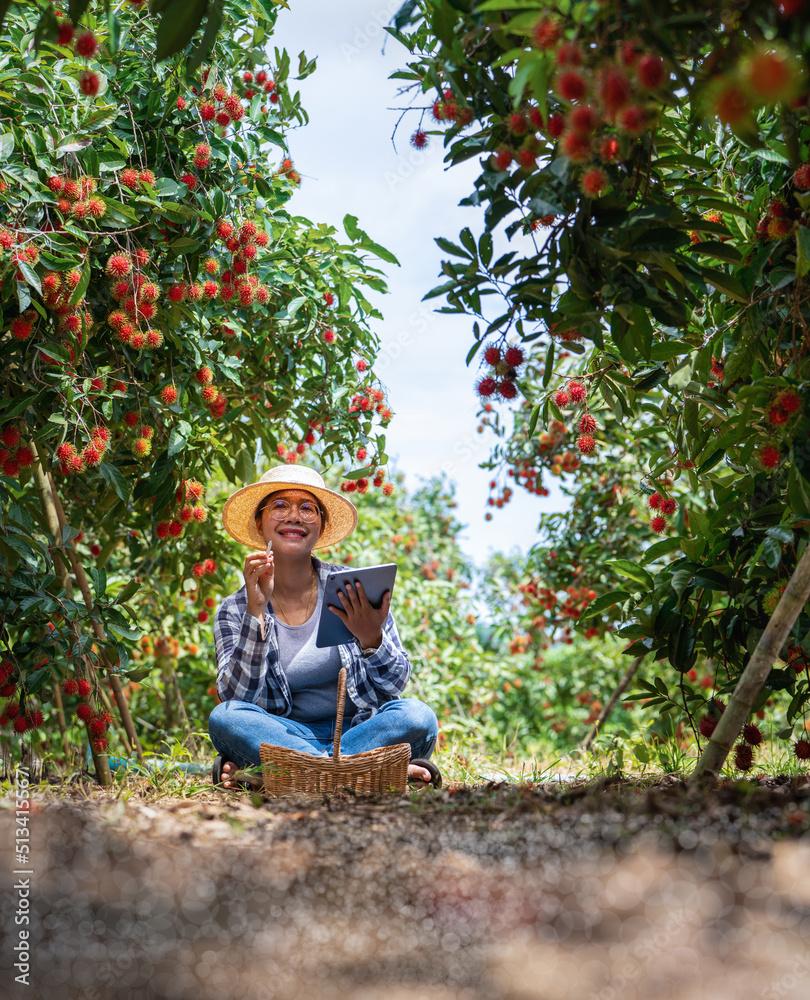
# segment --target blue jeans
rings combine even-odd
[[[241,768],[260,764],[260,744],[266,743],[317,756],[329,755],[334,740],[335,720],[311,723],[300,722],[271,714],[255,704],[230,699],[216,706],[209,718],[209,734],[218,753]],[[387,702],[369,719],[343,732],[340,744],[341,753],[347,755],[401,743],[410,743],[412,758],[429,758],[435,747],[438,734],[438,723],[434,711],[420,700],[411,698]]]

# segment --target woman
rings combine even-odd
[[[358,511],[349,500],[326,487],[320,474],[306,467],[278,466],[263,475],[260,482],[237,491],[225,504],[222,524],[235,539],[256,549],[245,559],[244,587],[224,600],[216,615],[217,690],[221,701],[209,718],[210,739],[224,761],[221,771],[224,786],[235,787],[235,770],[260,764],[260,744],[266,743],[316,755],[330,754],[336,718],[337,680],[342,665],[348,672],[341,753],[351,754],[404,742],[411,744],[410,782],[441,784],[439,771],[429,760],[438,736],[437,716],[420,700],[401,698],[410,674],[410,663],[401,645],[386,592],[379,610],[370,605],[361,585],[347,587],[341,608],[332,608],[355,638],[356,643],[320,649],[314,645],[327,575],[338,568],[314,558],[311,551],[338,543],[355,529]]]

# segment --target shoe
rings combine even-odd
[[[431,776],[428,784],[436,789],[442,787],[442,778],[441,773],[438,768],[431,760],[415,758],[410,760],[410,764],[422,767],[429,771]],[[408,777],[408,784],[425,784],[419,779]]]

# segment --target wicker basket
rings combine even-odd
[[[343,667],[338,678],[337,709],[333,757],[319,757],[278,746],[261,743],[260,750],[265,792],[272,796],[291,794],[338,794],[349,791],[363,793],[401,793],[406,791],[411,748],[408,742],[375,749],[343,757],[340,752],[347,673]]]

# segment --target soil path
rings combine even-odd
[[[332,1000],[615,1000],[808,1000],[810,986],[810,784],[778,779],[723,788],[696,798],[681,784],[517,787],[505,786],[417,793],[408,799],[252,800],[243,793],[205,793],[190,799],[150,799],[136,789],[128,799],[86,789],[34,796],[31,831],[31,987],[15,986],[11,942],[18,940],[15,912],[14,798],[0,802],[0,868],[4,905],[3,977],[11,996],[57,1000]]]

